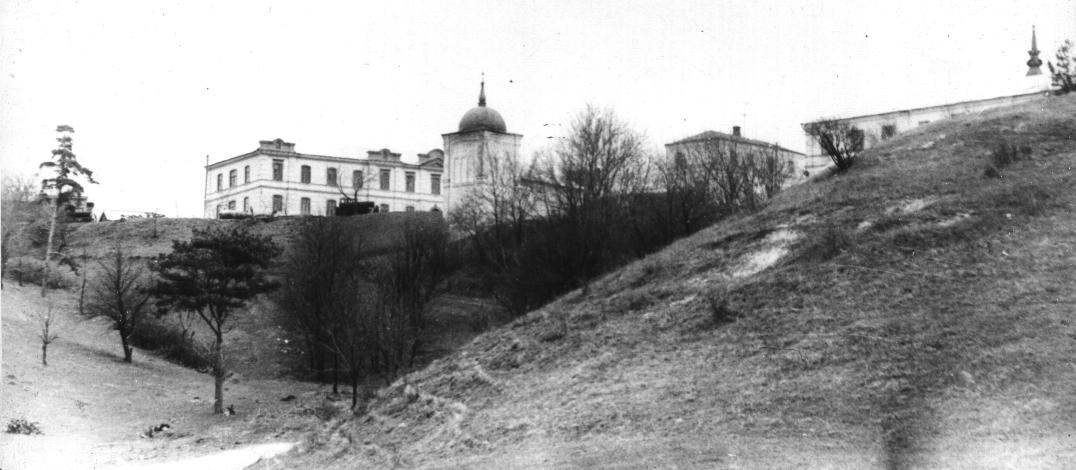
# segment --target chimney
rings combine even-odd
[[[737,137],[741,137],[741,127],[739,126],[733,126],[733,136]]]

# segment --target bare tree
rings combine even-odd
[[[125,362],[132,363],[132,347],[130,342],[131,336],[146,314],[150,296],[146,290],[148,279],[148,272],[144,265],[128,259],[122,245],[116,244],[106,261],[98,262],[98,272],[90,287],[91,292],[89,301],[86,306],[86,315],[90,317],[104,317],[110,320],[111,326],[119,334]]]
[[[755,165],[753,169],[753,184],[764,192],[767,199],[774,197],[784,186],[794,171],[794,166],[791,160],[781,156],[777,146],[764,149],[760,149],[759,153],[754,160]]]
[[[0,205],[2,209],[0,213],[0,230],[2,230],[2,240],[0,240],[0,264],[5,274],[8,268],[7,263],[12,253],[11,244],[14,240],[14,236],[24,223],[30,221],[38,212],[36,201],[39,193],[34,182],[28,178],[7,176],[3,178]]]
[[[805,133],[817,141],[821,148],[833,161],[838,171],[845,171],[854,164],[857,156],[864,149],[864,133],[859,129],[843,121],[832,119],[824,119],[813,122],[802,124]]]
[[[47,357],[48,346],[52,343],[59,339],[59,335],[56,330],[57,328],[58,318],[53,307],[50,303],[43,312],[39,314],[40,318],[41,326],[38,336],[41,342],[42,354],[41,358],[43,366],[48,366]]]
[[[589,105],[575,119],[566,138],[553,148],[542,163],[541,176],[548,185],[542,193],[551,216],[563,218],[573,252],[564,260],[567,264],[562,273],[575,278],[575,283],[586,288],[590,279],[605,270],[609,257],[607,241],[615,227],[617,219],[622,216],[625,200],[622,196],[634,187],[645,163],[642,136],[608,109],[604,110]]]

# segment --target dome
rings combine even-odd
[[[464,132],[484,130],[506,133],[506,125],[504,120],[496,110],[483,105],[471,109],[465,113],[460,122],[459,127],[459,132]]]

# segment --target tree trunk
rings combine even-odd
[[[351,410],[354,410],[356,408],[358,399],[358,393],[359,371],[354,366],[351,371],[352,398],[351,403]]]
[[[58,199],[58,195],[57,198],[53,200],[51,210],[52,208],[51,221],[44,257],[44,266],[42,276],[41,293],[41,297],[45,298],[50,270],[50,258],[58,213],[57,207]]]
[[[85,287],[87,282],[85,270],[85,266],[83,266],[82,276],[78,306],[78,310],[80,315],[85,315],[84,308]]]
[[[334,353],[332,364],[332,381],[333,383],[332,392],[334,395],[338,394],[338,385],[339,379],[338,375],[339,369],[339,359]]]
[[[214,363],[213,367],[215,383],[214,400],[214,406],[213,410],[214,414],[223,414],[224,410],[223,399],[223,390],[225,375],[225,369],[223,349],[223,342],[222,333],[217,333],[214,348]]]
[[[129,334],[125,334],[123,330],[120,331],[121,341],[122,345],[124,354],[124,361],[128,363],[132,363],[132,348],[129,342]]]
[[[47,351],[48,343],[43,341],[42,344],[42,364],[43,366],[47,366]]]

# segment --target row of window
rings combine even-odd
[[[379,175],[379,190],[391,190],[391,170],[381,169]],[[273,160],[272,167],[272,176],[274,181],[283,181],[283,160]],[[352,188],[359,189],[364,187],[365,176],[363,170],[354,170],[352,176]],[[432,174],[431,179],[430,193],[434,195],[441,195],[441,174]],[[326,172],[326,184],[330,186],[339,186],[337,168],[328,168]],[[415,192],[415,172],[409,171],[405,173],[405,192]],[[300,172],[300,183],[311,184],[311,166],[303,165]],[[237,186],[237,170],[232,169],[229,173],[229,188]],[[250,183],[250,165],[244,167],[244,183]],[[223,191],[223,174],[217,174],[217,191]]]
[[[284,206],[284,199],[282,195],[274,195],[272,198],[272,209],[273,213],[279,213],[283,212]],[[300,198],[300,215],[311,215],[311,198]],[[326,206],[325,215],[330,216],[334,216],[336,211],[337,201],[331,199],[326,201]],[[250,211],[249,197],[243,197],[243,212],[246,213]],[[386,213],[390,211],[389,204],[381,204],[377,207],[379,212]],[[236,210],[237,202],[234,200],[227,202],[226,208],[231,211]],[[411,212],[415,211],[414,206],[406,206],[404,211]],[[226,206],[217,206],[218,214]]]

